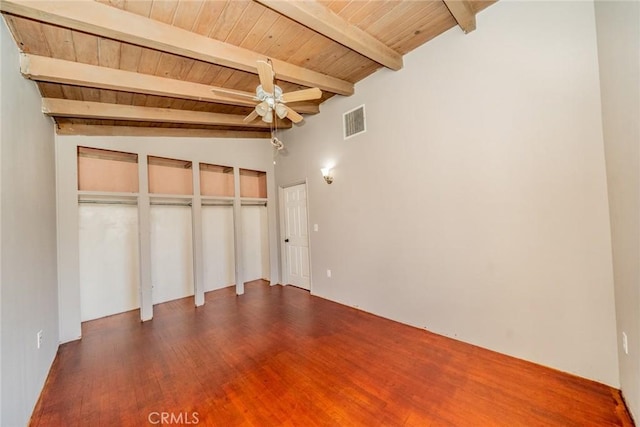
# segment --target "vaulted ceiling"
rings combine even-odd
[[[322,103],[335,95],[348,96],[354,92],[354,84],[380,68],[401,69],[403,55],[457,25],[466,33],[475,30],[475,14],[495,1],[441,0],[307,0],[303,1],[263,0],[0,0],[0,9],[22,53],[21,71],[25,77],[36,81],[43,98],[43,112],[53,117],[60,134],[106,135],[162,135],[252,137],[269,137],[269,124],[259,119],[247,123],[243,120],[257,103],[250,99],[259,83],[256,66],[258,60],[270,60],[277,83],[285,93],[316,86],[324,92],[319,100],[287,104],[303,116],[320,112]],[[278,121],[278,127],[291,127],[291,121]],[[231,90],[247,96],[234,96]]]

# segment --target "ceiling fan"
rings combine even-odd
[[[270,62],[260,60],[256,62],[260,83],[257,87],[254,95],[231,90],[227,90],[220,88],[213,89],[213,91],[236,97],[249,98],[256,102],[254,110],[244,118],[244,122],[249,123],[260,116],[265,123],[274,123],[274,115],[281,119],[287,118],[294,123],[298,123],[303,120],[303,117],[290,107],[286,105],[287,103],[318,99],[323,95],[319,88],[313,88],[284,93],[280,87],[275,84],[275,74]]]

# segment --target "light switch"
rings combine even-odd
[[[318,224],[314,224],[313,227],[314,232],[317,232],[319,229]]]

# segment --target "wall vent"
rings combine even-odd
[[[362,105],[343,114],[343,118],[344,138],[345,140],[362,133],[366,132],[365,111],[365,107],[366,106]]]

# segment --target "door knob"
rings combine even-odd
[[[289,239],[288,238],[284,240],[286,244],[287,243],[289,242]]]

